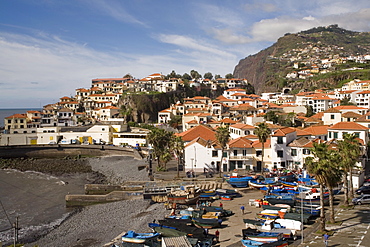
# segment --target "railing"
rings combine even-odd
[[[251,155],[247,156],[229,156],[229,160],[247,160],[252,159],[255,157]]]

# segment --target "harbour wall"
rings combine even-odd
[[[73,157],[80,156],[96,157],[103,156],[113,155],[128,156],[132,156],[141,160],[142,156],[138,151],[134,149],[122,147],[99,145],[74,145],[68,144],[64,145],[60,144],[61,145],[26,145],[4,146],[0,146],[0,158],[17,158],[21,157],[28,158],[61,158],[69,156]]]

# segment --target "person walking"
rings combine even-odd
[[[243,215],[244,213],[245,208],[243,204],[240,208],[242,213]]]
[[[223,205],[222,202],[220,202],[219,207],[221,207],[222,209]]]
[[[326,232],[323,236],[324,238],[324,242],[326,247],[328,246],[328,242],[329,236]]]
[[[218,228],[215,233],[216,241],[216,243],[219,243],[219,239],[220,231],[219,233]]]

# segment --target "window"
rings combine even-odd
[[[20,128],[24,128],[24,125],[20,125]]]
[[[8,124],[12,123],[11,122],[10,118],[9,120],[8,118]]]
[[[333,133],[329,132],[329,138],[332,138],[332,134]]]
[[[242,150],[242,155],[245,156],[247,155],[247,150]]]
[[[258,150],[257,152],[256,150],[256,156],[262,156],[262,150]]]
[[[333,119],[335,119],[335,115],[333,114],[331,114],[330,118]]]
[[[212,151],[212,157],[218,157],[218,151],[216,150],[217,151]]]
[[[336,138],[334,139],[338,138],[338,132],[334,132],[333,135],[334,133],[334,137],[332,138]]]
[[[291,149],[291,156],[297,156],[297,149]]]
[[[233,150],[233,155],[236,156],[237,156],[238,152],[237,150]]]
[[[310,150],[308,149],[303,149],[303,154],[308,155],[310,154]]]
[[[223,156],[221,157],[227,157],[227,152],[223,152]]]
[[[281,137],[279,136],[277,140],[278,145],[279,144],[283,144],[283,137]]]
[[[358,139],[360,137],[360,133],[359,132],[355,132],[354,134]]]
[[[278,150],[277,153],[277,157],[283,158],[283,151],[282,150]]]

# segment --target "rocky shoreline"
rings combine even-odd
[[[92,247],[97,246],[102,246],[118,236],[125,231],[132,230],[140,232],[144,232],[149,231],[147,224],[155,219],[162,219],[167,213],[162,204],[152,204],[148,201],[141,199],[131,199],[133,200],[120,201],[116,202],[85,207],[74,213],[51,231],[34,242],[26,244],[25,246],[58,246],[81,247],[88,246]],[[100,183],[119,184],[125,181],[148,181],[146,169],[139,171],[137,167],[145,165],[145,160],[137,160],[132,157],[126,156],[106,156],[108,157],[73,159],[44,159],[40,160],[32,159],[21,159],[5,161],[1,160],[1,168],[7,168],[18,169],[22,171],[31,170],[48,173],[62,178],[71,173],[89,174],[87,183]]]

